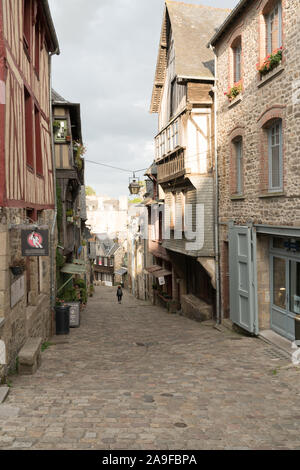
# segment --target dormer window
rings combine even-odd
[[[266,40],[267,44],[266,46],[267,54],[270,54],[282,46],[282,13],[281,2],[277,2],[274,7],[266,16]]]

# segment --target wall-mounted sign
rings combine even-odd
[[[49,256],[49,230],[40,230],[21,230],[22,250],[22,256],[28,257],[35,256]]]
[[[64,304],[70,307],[70,327],[73,328],[78,328],[80,325],[80,304],[77,302],[72,302]]]
[[[165,277],[160,277],[159,280],[159,284],[160,286],[165,285]]]
[[[11,285],[11,308],[12,308],[24,297],[25,293],[25,276],[23,275],[13,283]]]

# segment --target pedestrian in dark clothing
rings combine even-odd
[[[116,296],[117,295],[118,300],[119,304],[122,302],[123,292],[121,286],[118,286],[117,292]]]

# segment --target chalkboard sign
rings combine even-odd
[[[65,305],[70,307],[70,327],[73,328],[79,328],[80,326],[80,304],[77,302],[72,302],[68,303],[65,303]]]

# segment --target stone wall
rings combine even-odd
[[[228,240],[228,232],[226,224],[232,219],[235,224],[242,225],[249,223],[300,227],[300,187],[299,183],[300,169],[300,50],[300,12],[298,0],[283,0],[283,59],[280,65],[262,78],[257,69],[257,63],[262,63],[265,46],[264,30],[265,24],[263,13],[272,4],[266,0],[259,2],[249,2],[243,12],[221,38],[216,47],[218,62],[217,71],[218,129],[219,182],[220,246],[221,258],[220,262],[223,315],[227,316],[228,308],[228,261],[225,247]],[[268,191],[268,153],[265,127],[275,119],[282,119],[283,139],[283,190],[275,194]],[[269,248],[266,240],[259,236],[257,242],[258,284],[258,299],[260,328],[270,328],[269,269]],[[237,37],[241,37],[242,47],[242,93],[231,103],[224,94],[232,84],[232,46]],[[243,138],[243,194],[236,195],[236,169],[234,160],[233,143],[237,137]]]
[[[240,224],[248,222],[282,225],[300,225],[300,188],[299,184],[300,164],[300,138],[299,134],[300,118],[300,50],[298,46],[300,38],[299,0],[284,0],[283,5],[284,36],[283,41],[283,61],[281,65],[262,80],[256,68],[260,55],[259,34],[260,11],[255,2],[251,2],[243,15],[223,38],[216,48],[218,59],[218,131],[220,198],[220,220],[226,222],[231,219]],[[277,117],[283,119],[283,157],[284,177],[282,194],[274,195],[266,193],[264,186],[265,175],[262,162],[265,156],[264,127],[266,121]],[[230,103],[224,93],[230,84],[229,61],[230,46],[236,34],[242,35],[243,61],[243,91],[234,103]],[[243,195],[236,199],[232,193],[232,180],[235,176],[231,163],[232,156],[231,141],[239,134],[243,137],[244,185]],[[261,2],[262,6],[267,2]]]
[[[21,209],[2,209],[0,219],[0,317],[5,319],[4,325],[0,330],[0,337],[6,344],[7,364],[1,375],[7,374],[9,368],[14,368],[19,351],[28,337],[42,337],[44,341],[52,334],[52,313],[50,307],[50,257],[36,257],[26,258],[26,269],[22,277],[17,277],[13,275],[9,267],[15,259],[21,258],[21,230],[17,228],[10,229],[10,224],[17,225],[25,223],[25,211]],[[11,307],[11,288],[17,280],[24,277],[24,293],[15,305]],[[38,221],[39,225],[46,225],[50,228],[54,213],[52,210],[42,211]]]

